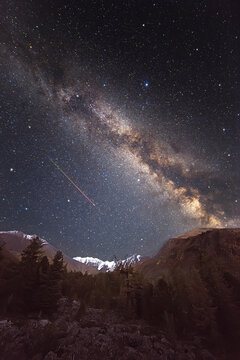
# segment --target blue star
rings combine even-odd
[[[146,82],[145,80],[144,85],[146,88],[149,86],[149,82],[147,81]]]
[[[24,207],[24,210],[27,211],[30,209],[28,207]]]

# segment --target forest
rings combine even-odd
[[[147,280],[141,271],[135,271],[134,267],[119,264],[114,272],[104,272],[94,275],[83,274],[79,272],[68,272],[64,263],[62,252],[58,250],[51,264],[43,252],[41,241],[36,236],[23,251],[19,260],[7,254],[2,243],[0,250],[0,306],[1,316],[16,317],[40,317],[44,315],[50,318],[56,312],[59,300],[64,297],[71,301],[76,300],[81,303],[75,319],[80,319],[89,308],[96,308],[120,312],[128,319],[142,319],[153,326],[163,329],[170,340],[178,339],[191,340],[195,337],[199,337],[206,347],[215,353],[223,351],[239,351],[240,325],[240,284],[233,275],[225,271],[223,264],[217,258],[205,259],[200,269],[192,268],[188,273],[180,268],[171,268],[164,272],[154,283]]]

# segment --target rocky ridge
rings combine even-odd
[[[162,274],[170,269],[179,268],[186,272],[191,271],[192,268],[201,269],[208,260],[218,259],[232,275],[240,280],[240,228],[225,228],[221,229],[201,228],[168,240],[160,250],[156,256],[136,265],[136,269],[144,274],[144,275],[148,280],[153,281],[157,280]]]

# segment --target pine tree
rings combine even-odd
[[[51,291],[52,293],[50,278],[50,265],[47,256],[44,256],[41,261],[39,265],[39,284],[38,288],[36,292],[35,302],[36,304],[37,310],[47,313],[51,310]]]
[[[0,243],[0,262],[3,258],[3,253],[2,255],[4,245],[5,245],[4,241],[3,243]]]
[[[43,245],[41,240],[37,237],[31,240],[29,245],[23,250],[21,259],[20,264],[20,269],[22,277],[22,284],[23,298],[25,310],[29,311],[30,310],[34,311],[37,305],[36,302],[36,295],[39,285],[39,267],[42,257],[42,249]]]
[[[49,275],[50,279],[49,300],[49,307],[53,310],[57,307],[57,302],[60,298],[62,294],[62,283],[64,271],[66,270],[63,259],[63,255],[61,251],[57,251],[54,257],[53,262],[50,267],[50,273]]]
[[[53,278],[56,279],[60,280],[65,269],[63,257],[63,255],[61,251],[57,251],[54,257],[53,262],[51,266],[51,270]]]
[[[29,245],[24,249],[21,255],[21,264],[22,268],[25,273],[36,271],[40,262],[42,258],[42,249],[43,245],[41,240],[37,237],[31,240]]]

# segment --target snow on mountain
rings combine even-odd
[[[67,265],[68,270],[73,271],[80,271],[84,273],[86,272],[91,274],[95,274],[99,271],[113,271],[119,263],[121,263],[126,266],[127,265],[133,265],[143,260],[143,256],[135,254],[123,260],[117,261],[104,261],[100,259],[92,257],[76,257],[72,258],[64,254],[63,253],[64,261]],[[33,235],[25,234],[20,231],[0,231],[0,245],[1,243],[5,244],[5,248],[18,258],[21,256],[21,252],[28,246],[31,240],[37,237],[37,235]],[[55,255],[57,251],[49,242],[41,238],[40,239],[43,245],[43,250],[45,254],[51,261]]]
[[[25,235],[25,238],[28,240],[32,240],[38,236],[36,235]],[[41,238],[42,239],[40,239],[43,245],[49,244],[46,240]]]
[[[74,257],[73,259],[85,264],[88,265],[92,266],[96,268],[100,271],[114,271],[114,270],[119,263],[121,263],[126,266],[127,265],[133,265],[141,261],[144,258],[140,255],[135,254],[123,260],[117,261],[104,261],[100,259],[91,257]]]
[[[5,243],[4,248],[19,259],[23,250],[29,245],[31,240],[37,237],[37,235],[33,235],[25,234],[20,231],[0,231],[0,245]],[[92,267],[88,265],[78,262],[70,257],[63,253],[63,258],[68,270],[71,271],[80,271],[83,273],[96,274],[97,272],[96,267]],[[43,239],[39,238],[43,245],[42,249],[45,256],[46,255],[51,262],[57,251],[57,249],[50,244],[50,243]]]
[[[143,257],[140,255],[135,254],[129,257],[124,260],[121,260],[121,263],[124,265],[133,265],[143,260]]]
[[[97,268],[98,270],[113,271],[116,266],[116,262],[114,261],[104,261],[97,258],[89,257],[74,257],[73,259],[85,264],[93,266]]]

